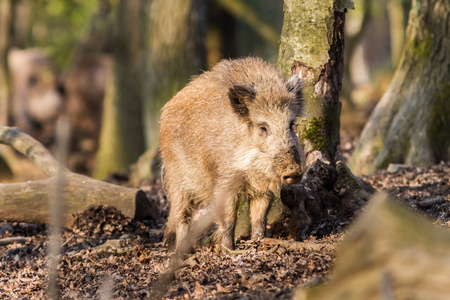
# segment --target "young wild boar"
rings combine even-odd
[[[160,147],[164,165],[163,178],[163,185],[171,204],[171,208],[165,233],[165,240],[168,245],[178,250],[182,241],[187,235],[190,222],[198,209],[211,204],[219,206],[217,225],[219,237],[222,245],[230,249],[234,249],[234,231],[236,222],[238,200],[242,195],[250,201],[250,214],[253,240],[264,237],[267,213],[274,196],[283,186],[299,182],[302,175],[301,164],[303,153],[294,129],[296,118],[302,111],[302,85],[297,75],[292,76],[286,83],[274,67],[258,58],[246,58],[233,60],[223,60],[210,71],[195,78],[170,101],[163,107],[161,119]]]

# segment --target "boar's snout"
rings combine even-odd
[[[282,183],[286,185],[290,185],[295,184],[300,182],[303,176],[302,168],[301,163],[301,157],[300,155],[301,151],[298,147],[292,146],[283,157],[284,161],[283,165],[286,167],[282,168],[281,177]]]
[[[295,184],[300,182],[302,178],[302,173],[299,171],[293,170],[295,171],[289,170],[282,175],[282,180],[284,184],[289,185]]]

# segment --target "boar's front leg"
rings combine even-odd
[[[235,246],[234,237],[234,233],[236,224],[238,204],[238,192],[240,188],[240,185],[242,182],[241,178],[236,180],[227,180],[223,182],[216,188],[215,195],[215,203],[217,206],[217,208],[219,219],[217,222],[218,228],[218,236],[220,240],[221,245],[230,250],[233,250]]]
[[[237,215],[237,202],[234,198],[232,201],[228,201],[228,203],[224,203],[225,206],[222,212],[220,220],[218,225],[219,229],[219,234],[221,241],[221,245],[230,250],[233,250],[235,247],[234,235],[236,223]]]
[[[252,240],[256,240],[264,238],[265,234],[266,224],[266,218],[271,204],[273,200],[273,193],[264,193],[266,194],[256,195],[250,199],[250,215],[252,232],[251,237]]]

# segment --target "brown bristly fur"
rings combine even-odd
[[[217,215],[215,219],[218,224],[218,234],[223,245],[230,249],[234,247],[234,232],[239,194],[250,200],[250,213],[253,239],[264,237],[267,212],[273,198],[283,185],[298,182],[301,176],[303,154],[294,130],[295,119],[302,113],[302,89],[301,82],[295,74],[286,82],[274,67],[258,58],[245,58],[234,60],[225,60],[216,65],[210,72],[206,72],[195,78],[170,101],[162,109],[160,141],[161,154],[164,162],[164,188],[172,205],[165,233],[165,242],[177,249],[188,233],[189,226],[193,217],[200,208],[212,205],[216,207]]]

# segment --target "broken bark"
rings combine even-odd
[[[60,164],[52,156],[49,151],[38,142],[18,129],[4,126],[0,126],[0,143],[9,145],[32,161],[46,174],[52,177],[43,180],[20,183],[0,184],[0,219],[8,221],[18,221],[44,223],[48,221],[48,203],[54,192]],[[140,220],[148,218],[156,220],[160,217],[156,206],[150,201],[142,190],[122,187],[97,180],[78,174],[73,173],[62,167],[63,172],[60,176],[64,177],[63,200],[64,198],[65,226],[71,223],[72,215],[93,206],[104,205],[113,206],[122,211],[124,215]]]

